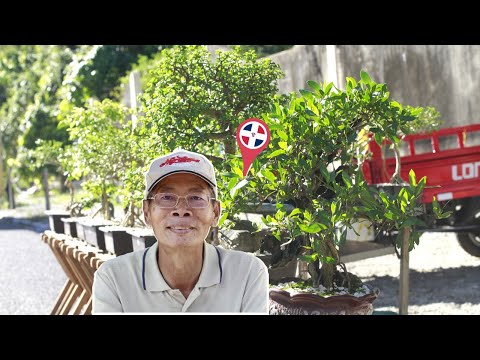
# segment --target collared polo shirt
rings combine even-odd
[[[223,249],[204,242],[204,259],[202,269],[198,281],[186,300],[179,289],[172,289],[165,281],[159,269],[157,258],[158,243],[144,250],[129,253],[107,261],[95,272],[92,299],[92,310],[94,314],[109,312],[126,312],[130,313],[147,312],[236,312],[268,313],[268,273],[266,265],[258,258],[252,254],[239,251]]]

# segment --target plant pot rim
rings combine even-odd
[[[299,293],[291,295],[288,291],[277,289],[269,289],[270,309],[270,313],[291,314],[318,315],[325,315],[329,314],[340,315],[367,315],[373,313],[373,301],[378,297],[379,293],[378,288],[371,293],[358,297],[350,294],[334,295],[326,297],[310,293]]]
[[[49,210],[45,210],[44,213],[47,215],[54,215],[69,216],[70,214],[70,212],[64,210],[58,209],[53,209]]]
[[[116,225],[116,223],[110,220],[107,220],[99,218],[85,217],[81,217],[78,221],[81,225],[86,226],[103,226]]]
[[[100,228],[98,229],[104,232],[127,232],[128,234],[128,230],[132,228],[130,227],[129,227],[118,225],[108,225],[104,226],[98,227]]]
[[[137,236],[155,236],[153,230],[149,228],[144,228],[132,227],[134,228],[129,228],[126,232],[132,235]]]

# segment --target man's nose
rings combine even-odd
[[[182,197],[180,197],[177,205],[172,211],[172,215],[175,216],[191,216],[192,214],[191,210],[188,206],[188,204],[186,198]]]

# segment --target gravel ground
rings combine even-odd
[[[460,247],[454,233],[425,233],[421,236],[420,244],[410,254],[410,285],[408,313],[425,315],[430,314],[480,314],[480,258],[471,256]],[[347,269],[362,279],[365,283],[380,289],[380,295],[374,303],[375,311],[393,311],[398,313],[399,299],[399,286],[400,260],[394,254],[347,263]]]
[[[44,220],[40,222],[31,222],[21,219],[0,216],[0,314],[43,315],[49,314],[67,278],[48,246],[41,241],[41,233],[48,228],[48,222]]]

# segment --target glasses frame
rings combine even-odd
[[[204,209],[208,207],[208,203],[207,201],[207,206],[199,208],[200,207],[194,207],[190,206],[190,204],[187,198],[188,196],[195,195],[195,193],[191,194],[188,194],[184,196],[181,196],[174,193],[170,193],[163,192],[155,194],[153,197],[149,197],[143,200],[153,200],[155,205],[160,208],[165,209],[173,209],[177,207],[179,203],[181,198],[185,199],[186,204],[188,208],[195,209]],[[161,194],[167,194],[176,196],[177,198],[176,204],[174,206],[168,207],[159,206],[155,201],[156,196]],[[217,200],[215,197],[207,196],[208,201],[209,200]]]

